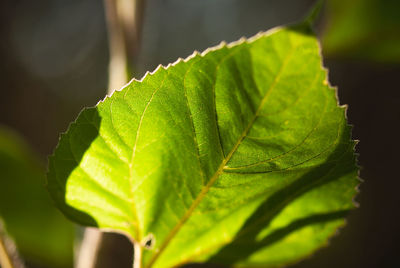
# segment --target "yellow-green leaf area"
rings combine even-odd
[[[58,146],[50,160],[48,178],[50,192],[61,210],[72,219],[80,223],[124,233],[143,249],[142,267],[174,267],[190,262],[212,262],[247,267],[260,266],[264,267],[285,265],[308,255],[326,243],[337,228],[343,225],[346,213],[355,206],[352,201],[358,181],[351,130],[346,121],[344,108],[339,106],[334,90],[328,85],[326,72],[323,68],[318,40],[306,27],[289,27],[276,29],[230,44],[223,43],[202,53],[197,53],[166,67],[161,66],[140,81],[134,80],[93,107],[84,110],[61,138]]]

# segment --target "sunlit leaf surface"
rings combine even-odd
[[[353,207],[352,198],[356,192],[357,178],[351,130],[346,121],[344,108],[338,106],[334,90],[328,85],[326,72],[323,68],[317,40],[305,27],[277,28],[249,39],[219,46],[178,61],[167,67],[161,66],[140,81],[134,80],[121,90],[106,98],[95,107],[83,110],[77,119],[61,137],[58,147],[50,160],[48,179],[51,193],[63,212],[77,222],[124,233],[143,247],[143,267],[170,267],[186,263],[207,261],[242,266],[275,266],[289,263],[309,254],[324,244],[339,226],[343,225],[346,212]]]

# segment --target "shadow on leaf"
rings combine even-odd
[[[49,168],[47,176],[47,187],[57,206],[68,217],[74,221],[79,221],[80,224],[97,227],[98,226],[93,217],[68,205],[68,201],[66,200],[67,184],[71,173],[79,166],[84,154],[99,134],[98,130],[101,122],[101,119],[96,108],[89,108],[83,110],[78,117],[78,119],[69,126],[68,135],[65,133],[61,135],[58,147],[56,149],[58,156],[55,153],[49,157]]]

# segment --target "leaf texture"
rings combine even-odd
[[[61,137],[59,144],[49,162],[48,187],[59,208],[72,219],[83,224],[124,233],[143,248],[143,267],[171,267],[190,262],[212,262],[240,266],[278,266],[298,260],[326,243],[329,236],[344,223],[344,216],[354,205],[352,201],[358,181],[351,130],[346,121],[344,108],[338,106],[335,91],[328,85],[326,72],[322,67],[319,45],[314,35],[302,27],[275,28],[247,40],[243,39],[231,44],[223,43],[200,54],[196,52],[185,60],[180,59],[167,67],[160,66],[140,81],[133,80],[121,90],[106,98],[94,107],[83,110],[77,119]]]

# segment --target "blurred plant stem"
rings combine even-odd
[[[108,95],[111,95],[115,90],[120,88],[128,82],[128,77],[132,76],[135,60],[139,50],[145,3],[145,0],[104,0],[104,6],[108,31],[109,53],[109,70]],[[102,244],[107,242],[103,237],[102,232],[97,229],[86,228],[83,237],[76,263],[76,268],[96,268],[100,262],[97,261],[99,257],[98,254]],[[140,268],[141,258],[141,247],[135,244],[134,247],[135,251],[135,255],[134,268]]]
[[[0,267],[3,268],[24,268],[23,262],[22,261],[19,256],[14,243],[7,235],[4,230],[3,225],[0,218]]]
[[[11,258],[9,255],[7,249],[6,251],[5,243],[3,240],[3,238],[0,234],[0,267],[7,268],[14,268],[14,267],[12,263]]]
[[[141,33],[144,12],[145,0],[104,0],[107,25],[108,29],[109,51],[110,52],[108,93],[109,95],[116,89],[118,89],[128,82],[128,77],[132,76],[132,72],[134,69],[134,63],[140,47]]]
[[[95,268],[97,261],[98,257],[98,253],[100,249],[102,241],[102,233],[98,229],[90,228],[85,228],[82,240],[79,246],[79,250],[75,267],[78,268]]]

